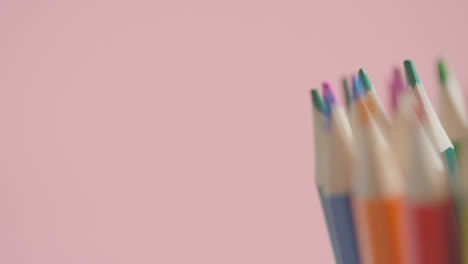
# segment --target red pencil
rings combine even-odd
[[[458,252],[458,245],[455,213],[449,190],[449,185],[448,180],[442,159],[430,140],[423,127],[420,123],[415,122],[413,132],[410,149],[411,154],[409,175],[408,176],[408,207],[410,251],[410,263],[417,264],[447,264],[458,263],[459,259]]]

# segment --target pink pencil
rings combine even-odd
[[[390,88],[391,108],[392,112],[395,112],[397,108],[399,98],[406,90],[402,76],[400,70],[397,68],[395,68],[393,74],[392,80],[390,84]]]

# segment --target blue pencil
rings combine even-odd
[[[328,83],[323,83],[325,106],[326,104],[329,123],[328,129],[330,149],[330,172],[324,186],[324,198],[326,207],[330,215],[331,221],[331,228],[337,235],[336,240],[339,263],[346,264],[360,264],[351,203],[350,197],[351,189],[351,180],[353,169],[352,132],[344,109],[336,104],[336,100],[331,87]]]
[[[328,148],[326,145],[325,135],[326,119],[326,108],[324,103],[317,90],[314,89],[310,92],[312,93],[313,111],[314,133],[315,161],[315,180],[325,221],[333,252],[336,263],[342,263],[338,258],[336,239],[336,235],[331,227],[331,220],[329,212],[325,204],[324,194],[324,186],[325,182],[324,178],[328,175],[328,169],[327,156]]]

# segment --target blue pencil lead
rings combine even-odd
[[[360,99],[364,94],[364,88],[362,82],[359,78],[354,75],[352,77],[352,87],[353,101],[356,101]]]

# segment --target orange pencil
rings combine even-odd
[[[405,227],[404,187],[402,176],[396,166],[391,149],[382,133],[378,127],[365,103],[357,102],[360,133],[358,143],[359,149],[357,167],[354,177],[353,190],[353,202],[360,256],[363,264],[398,264],[407,263],[407,257],[404,233]]]
[[[390,123],[384,111],[377,94],[367,75],[363,69],[359,69],[358,77],[352,76],[353,84],[353,101],[350,105],[349,110],[349,115],[350,123],[352,128],[353,134],[359,134],[360,127],[357,125],[358,121],[359,112],[357,109],[357,105],[362,101],[369,110],[379,129],[383,133],[385,137],[389,137],[390,131]]]
[[[359,79],[362,80],[363,85],[366,91],[366,106],[370,109],[379,128],[385,136],[388,136],[390,130],[390,124],[389,120],[386,115],[376,91],[371,82],[368,76],[363,69],[360,69],[358,73]]]

